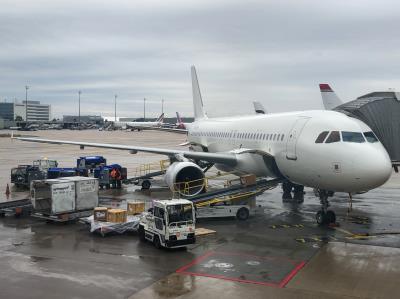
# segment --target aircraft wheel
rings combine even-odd
[[[138,234],[139,236],[139,240],[143,242],[145,241],[145,231],[143,226],[139,226]]]
[[[329,210],[329,211],[326,212],[326,220],[328,224],[335,223],[336,223],[336,216],[334,211]]]
[[[150,189],[151,186],[151,182],[148,180],[144,180],[142,183],[142,189],[146,190]]]
[[[242,221],[247,220],[249,216],[249,212],[248,209],[244,208],[240,208],[237,212],[236,217],[237,219]]]
[[[322,210],[321,210],[317,212],[316,216],[316,220],[319,225],[324,225],[326,222],[326,213]]]
[[[154,246],[158,249],[162,248],[161,247],[161,243],[159,237],[160,236],[155,235],[153,241]]]

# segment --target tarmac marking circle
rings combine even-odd
[[[283,288],[297,273],[305,264],[305,262],[289,259],[285,257],[269,256],[259,256],[246,253],[224,252],[209,252],[204,255],[199,257],[190,263],[178,269],[176,273],[184,274],[194,276],[201,276],[232,281]]]

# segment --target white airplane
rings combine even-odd
[[[321,84],[319,84],[321,95],[325,109],[328,110],[332,110],[338,106],[344,104],[328,84],[324,83]]]
[[[117,121],[119,122],[114,122],[114,126],[117,128],[127,129],[136,130],[141,131],[139,130],[145,129],[161,127],[163,125],[164,117],[164,113],[162,113],[157,120],[153,122],[149,121],[144,121],[140,122],[136,121],[130,122],[123,122]]]
[[[205,175],[201,166],[208,163],[223,171],[233,171],[238,174],[250,173],[262,177],[279,178],[289,180],[294,183],[323,190],[341,191],[349,193],[364,191],[375,188],[385,183],[391,175],[391,163],[387,152],[368,126],[362,122],[338,112],[321,110],[263,114],[220,118],[208,118],[205,114],[195,68],[191,68],[195,122],[187,125],[190,150],[165,149],[132,145],[109,144],[21,137],[15,139],[33,142],[79,145],[82,150],[85,146],[92,147],[125,150],[133,154],[139,151],[167,155],[171,161],[171,165],[167,170],[164,179],[171,189],[180,191],[189,184],[192,195],[200,193],[204,186],[193,182],[203,179]],[[321,197],[322,208],[317,214],[317,223],[322,224],[335,222],[335,213],[328,209],[328,195]]]

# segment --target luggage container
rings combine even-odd
[[[75,209],[75,186],[74,182],[70,182],[57,179],[49,179],[47,180],[32,181],[31,186],[31,199],[34,211],[42,213],[45,215],[54,215],[69,212],[73,212]]]
[[[75,176],[76,177],[71,177],[59,178],[63,181],[74,182],[75,186],[75,194],[76,192],[75,201],[75,210],[79,211],[84,210],[93,209],[98,206],[98,196],[99,184],[98,179],[94,178]]]
[[[79,177],[66,177],[68,178],[52,179],[37,181],[33,181],[31,185],[31,199],[34,211],[32,215],[34,217],[45,219],[51,221],[64,222],[78,219],[79,218],[91,215],[94,209],[98,204],[98,180],[93,178]]]

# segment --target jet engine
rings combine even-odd
[[[192,162],[184,161],[186,162],[175,162],[171,164],[168,168],[164,177],[165,181],[169,187],[173,192],[177,192],[181,195],[187,196],[191,196],[199,194],[204,188],[204,181],[205,175],[202,169],[196,164]]]

